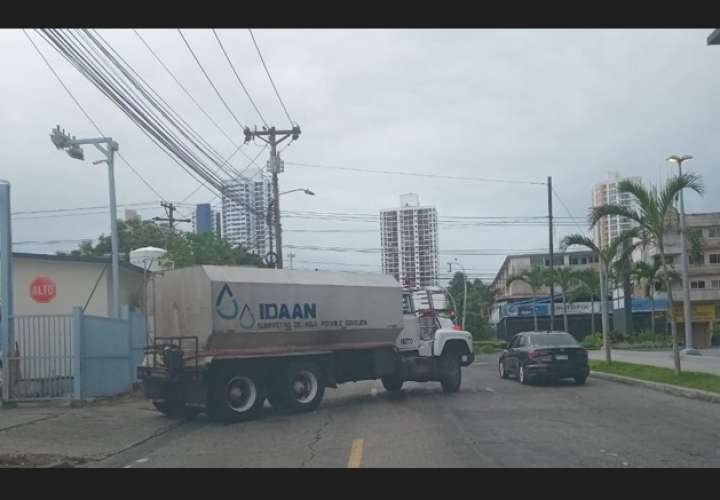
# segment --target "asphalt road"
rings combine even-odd
[[[481,356],[475,364],[463,370],[463,386],[458,394],[444,395],[437,383],[408,383],[402,395],[391,395],[377,382],[350,383],[327,391],[325,400],[316,413],[297,415],[278,415],[268,409],[266,417],[252,422],[222,425],[209,422],[202,416],[94,466],[111,467],[572,467],[720,467],[720,405],[673,396],[644,388],[592,379],[584,386],[574,386],[572,382],[525,387],[514,380],[502,380],[497,376],[496,356]],[[166,418],[149,411],[147,418]]]

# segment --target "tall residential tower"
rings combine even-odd
[[[268,207],[272,198],[272,190],[270,181],[263,177],[263,172],[259,169],[252,169],[242,176],[224,183],[222,201],[222,215],[223,237],[234,246],[239,245],[248,251],[264,257],[269,250],[269,232],[266,221]],[[242,201],[242,205],[234,202],[238,199]]]
[[[400,196],[400,208],[381,210],[380,215],[381,227],[382,269],[384,273],[391,274],[406,287],[411,288],[436,285],[438,270],[438,237],[437,214],[435,207],[427,206],[420,206],[418,195],[411,193]]]
[[[592,206],[597,207],[606,204],[618,204],[628,206],[632,206],[631,198],[629,194],[625,193],[618,193],[617,186],[620,181],[625,179],[638,182],[642,182],[640,177],[621,177],[618,172],[611,172],[607,181],[597,184],[593,187],[592,198]],[[593,240],[598,247],[602,248],[606,248],[612,240],[618,237],[621,232],[634,227],[633,221],[627,219],[619,216],[607,216],[600,220],[593,229]]]

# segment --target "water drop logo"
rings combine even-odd
[[[234,319],[239,314],[239,306],[230,289],[227,283],[225,284],[218,295],[216,302],[216,311],[221,318],[228,320]],[[227,305],[223,304],[223,300],[232,304],[232,313],[225,312],[227,309]]]
[[[245,304],[240,315],[239,321],[241,327],[249,329],[254,327],[255,321],[254,317],[252,313],[247,304]]]
[[[255,318],[247,304],[243,306],[241,311],[237,300],[234,296],[228,284],[225,284],[218,295],[216,302],[216,310],[219,316],[226,320],[231,320],[239,317],[239,322],[241,327],[249,329],[254,327],[255,323]]]

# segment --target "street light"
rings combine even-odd
[[[462,329],[465,330],[465,320],[467,313],[466,309],[467,299],[467,274],[466,270],[462,264],[461,264],[457,258],[454,258],[455,263],[460,266],[463,272],[464,292],[463,302],[462,325]],[[448,263],[450,267],[450,272],[452,272],[452,263]]]
[[[118,150],[118,143],[109,137],[105,137],[86,139],[77,139],[66,134],[58,125],[50,134],[51,140],[57,149],[64,149],[72,159],[84,160],[84,152],[80,145],[93,144],[106,158],[92,163],[95,164],[108,163],[109,188],[111,229],[112,269],[112,315],[115,319],[120,317],[119,280],[119,259],[117,225],[116,204],[114,174],[114,152]]]
[[[687,236],[684,205],[684,199],[682,189],[679,194],[680,208],[681,253],[682,278],[683,286],[683,304],[685,339],[685,348],[682,352],[687,355],[698,355],[702,354],[698,350],[694,349],[692,334],[692,326],[689,279],[687,247]],[[666,160],[678,166],[680,175],[682,175],[682,163],[693,158],[691,155],[671,155]]]
[[[269,241],[270,251],[268,256],[273,254],[272,241],[273,241],[272,228],[272,222],[273,206],[275,202],[275,199],[271,199],[269,203],[266,217],[269,233]],[[303,192],[307,195],[311,196],[315,196],[315,192],[307,188],[298,188],[287,191],[278,193],[278,196],[296,192]],[[278,251],[278,253],[282,252],[280,243],[281,225],[278,215],[278,220],[275,221],[275,227]],[[274,264],[277,269],[278,260],[276,258]]]

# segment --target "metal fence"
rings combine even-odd
[[[137,381],[136,368],[142,362],[146,339],[146,328],[144,316],[123,310],[123,319],[116,319],[84,315],[79,307],[74,309],[72,314],[56,315],[27,315],[11,317],[15,343],[8,353],[3,353],[2,401],[17,402],[62,399],[80,401],[102,396],[109,396],[125,392]]]
[[[2,385],[10,389],[10,396],[12,400],[66,398],[72,396],[73,388],[73,318],[71,314],[57,315],[17,315],[12,317],[15,342],[7,356],[7,382]]]

